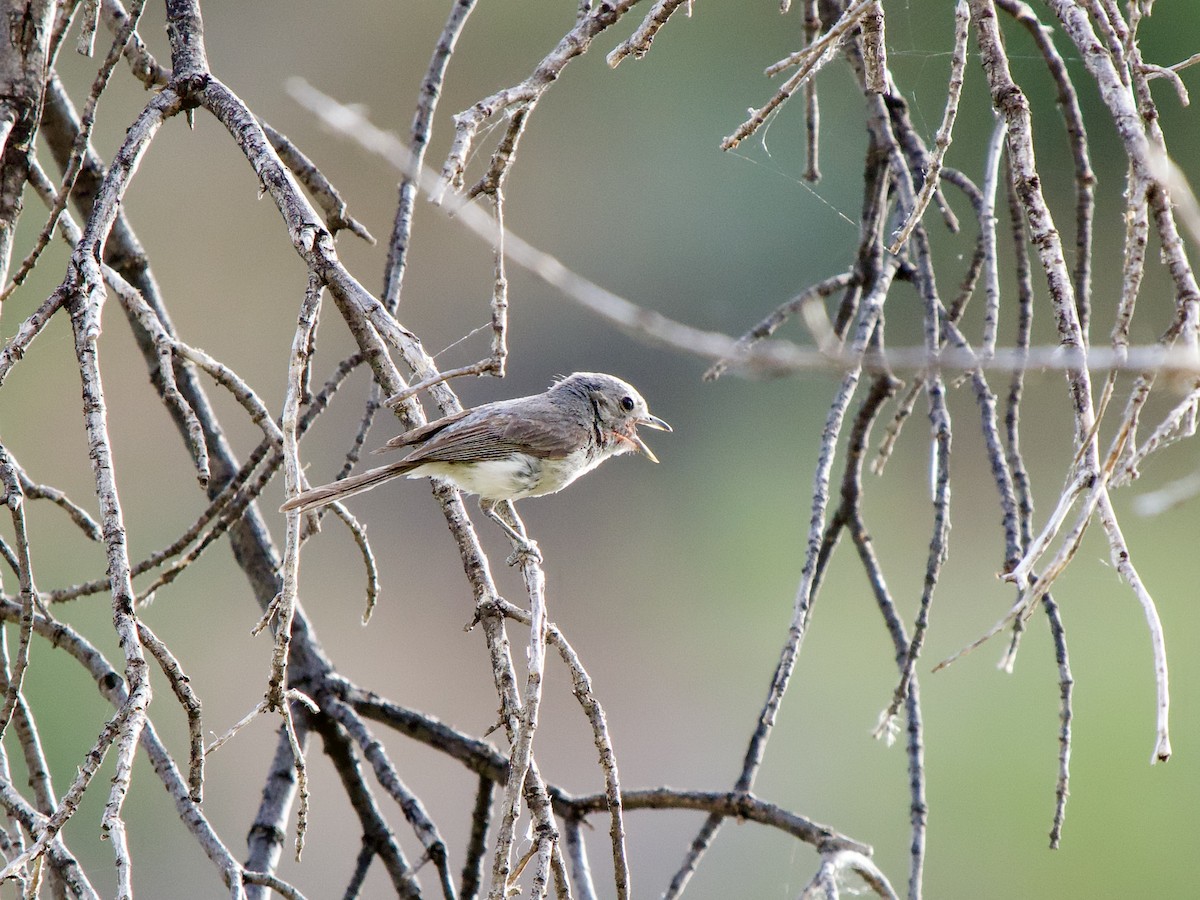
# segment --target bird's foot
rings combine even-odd
[[[542,563],[543,558],[536,542],[527,538],[520,538],[515,541],[515,549],[506,561],[507,565],[512,566],[523,565],[528,562],[538,566]]]
[[[528,562],[540,565],[543,558],[535,541],[526,536],[524,529],[510,505],[509,510],[515,521],[510,523],[501,513],[498,501],[481,501],[481,510],[505,532],[514,545],[514,552],[506,559],[507,565],[514,566]]]

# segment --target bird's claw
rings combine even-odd
[[[506,560],[507,565],[512,566],[523,565],[528,562],[537,565],[542,564],[543,558],[536,542],[531,539],[523,538],[517,542],[513,552]]]

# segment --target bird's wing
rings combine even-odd
[[[561,458],[584,445],[588,438],[587,426],[562,416],[527,415],[496,411],[491,411],[455,422],[438,431],[405,459],[411,462],[440,461],[444,462],[471,461],[502,458],[514,452],[522,452],[540,458]]]
[[[376,453],[381,453],[422,443],[437,433],[455,423],[460,421],[470,414],[473,410],[467,409],[433,421],[403,433],[392,438],[383,446],[371,452]]]

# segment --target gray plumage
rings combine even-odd
[[[555,493],[611,456],[639,450],[654,462],[659,461],[637,434],[637,425],[670,431],[668,423],[650,414],[646,402],[632,386],[618,378],[600,373],[575,373],[554,383],[547,391],[535,395],[485,404],[432,422],[395,437],[375,453],[411,447],[412,451],[401,460],[296,495],[281,506],[282,511],[311,509],[369,490],[395,477],[441,477],[491,503]]]

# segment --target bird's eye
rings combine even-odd
[[[620,401],[623,409],[627,411],[632,411],[636,406],[634,399],[630,396],[626,395]]]

